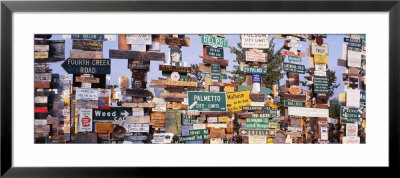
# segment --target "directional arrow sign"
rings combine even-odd
[[[72,74],[110,74],[111,59],[85,59],[73,58],[69,58],[63,62],[61,66],[62,66],[67,73]]]

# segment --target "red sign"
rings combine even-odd
[[[305,57],[305,53],[297,52],[286,51],[282,51],[282,55],[296,56]]]
[[[34,112],[48,112],[48,111],[47,107],[35,107]]]

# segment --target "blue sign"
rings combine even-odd
[[[366,101],[366,91],[360,91],[360,101],[361,103],[365,103]]]
[[[255,83],[261,83],[261,74],[257,73],[252,73],[252,82]]]

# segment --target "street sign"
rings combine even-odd
[[[257,129],[268,130],[269,128],[269,123],[260,123],[256,122],[248,123],[246,121],[246,129]]]
[[[343,106],[340,109],[340,123],[344,124],[345,123],[355,123],[360,121],[360,116],[361,118],[362,112],[357,108],[351,107],[347,107]]]
[[[366,103],[366,91],[360,91],[360,103]]]
[[[128,69],[141,70],[149,70],[150,68],[150,61],[137,61],[132,59],[128,59]]]
[[[189,110],[208,111],[226,111],[226,93],[224,92],[199,92],[189,91],[188,94],[188,108]]]
[[[241,40],[241,44],[242,48],[251,48],[268,49],[269,47],[269,40],[268,35],[264,34],[246,34],[240,36]]]
[[[287,72],[293,73],[297,73],[304,74],[305,72],[305,66],[303,65],[294,64],[290,63],[285,63],[284,61],[283,66],[283,70]]]
[[[285,100],[284,102],[284,106],[287,107],[305,107],[305,101],[299,101]]]
[[[298,56],[288,56],[288,60],[294,62],[302,62],[302,58]]]
[[[219,65],[216,65],[212,64],[211,67],[211,74],[215,73],[219,73],[217,74],[221,73],[221,70]]]
[[[228,41],[224,38],[216,37],[217,36],[205,35],[201,35],[201,40],[202,44],[207,45],[219,47],[226,47],[227,49],[228,45]]]
[[[93,120],[96,121],[126,121],[126,117],[132,115],[132,110],[131,108],[115,107],[110,107],[110,109],[109,110],[93,109]]]
[[[257,73],[252,73],[252,82],[255,83],[261,83],[261,74]]]
[[[266,74],[267,72],[267,68],[265,67],[252,67],[244,66],[243,68],[243,72],[246,73],[253,73]]]
[[[329,92],[328,87],[328,77],[324,76],[314,76],[313,80],[314,84],[314,93],[327,93]]]
[[[111,68],[111,60],[109,59],[85,59],[73,58],[69,58],[63,62],[61,66],[62,66],[67,73],[72,74],[110,74]]]
[[[268,130],[264,130],[258,129],[259,130],[253,129],[241,129],[243,128],[239,129],[239,135],[243,136],[256,135],[268,135]]]
[[[216,48],[209,46],[207,46],[205,47],[206,53],[204,53],[208,56],[212,57],[223,58],[224,56],[224,52],[223,48]]]

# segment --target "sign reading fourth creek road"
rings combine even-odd
[[[207,111],[226,111],[227,107],[226,106],[226,93],[224,92],[190,92],[189,90],[188,95],[188,110]]]
[[[111,59],[83,59],[73,58],[69,58],[63,62],[61,66],[62,66],[67,73],[72,74],[110,74]]]

